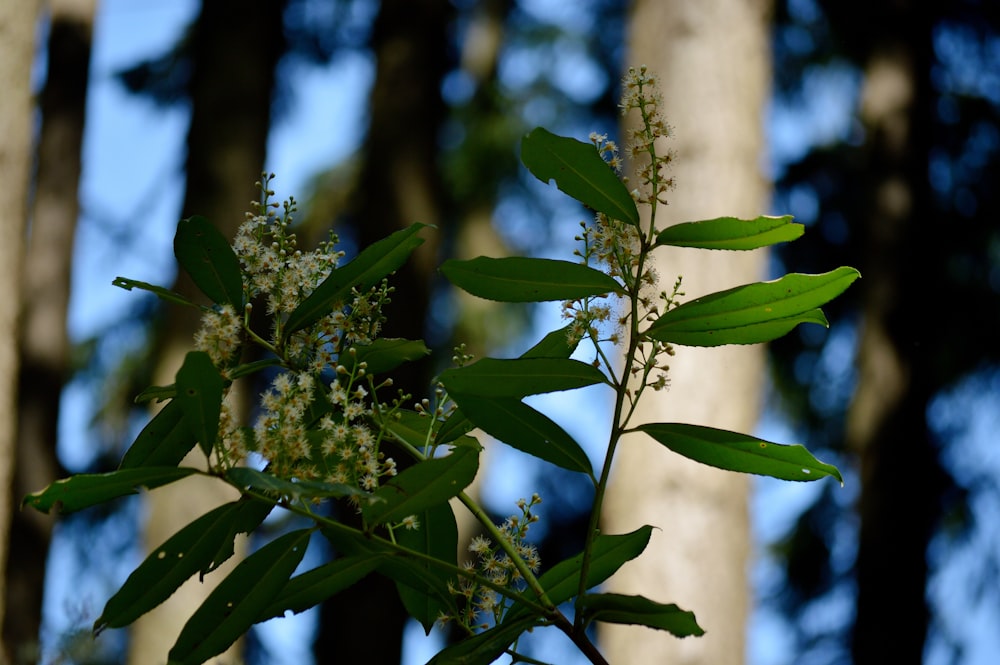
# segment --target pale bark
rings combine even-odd
[[[694,611],[706,636],[680,640],[660,631],[615,625],[601,631],[602,649],[612,663],[731,664],[744,662],[745,624],[750,604],[746,574],[750,549],[747,477],[697,464],[671,453],[646,437],[630,436],[621,445],[604,516],[604,532],[623,533],[648,523],[657,527],[646,551],[611,580],[610,590],[646,596]],[[763,113],[769,89],[768,0],[710,0],[699,2],[666,2],[636,1],[630,23],[628,65],[644,65],[660,77],[666,117],[676,136],[661,148],[675,150],[676,190],[669,194],[670,205],[659,210],[658,226],[726,215],[754,217],[767,211],[770,187],[762,174],[764,150]],[[758,416],[764,357],[762,346],[703,349],[680,347],[670,363],[670,390],[645,394],[636,422],[685,422],[747,432],[754,429]],[[684,300],[765,277],[766,252],[739,253],[681,249],[654,254],[661,289],[669,290],[677,274],[683,275]]]
[[[6,294],[0,300],[0,424],[0,571],[5,569],[8,555],[7,540],[10,527],[10,510],[13,504],[11,492],[16,440],[16,401],[18,357],[18,319],[20,300],[20,276],[32,159],[33,123],[33,104],[31,88],[31,67],[34,56],[38,1],[25,1],[0,3],[0,88],[0,165],[0,233],[3,237],[0,247],[0,281]],[[5,583],[0,580],[0,622],[5,614],[4,599]],[[0,654],[0,658],[9,659],[11,654]]]

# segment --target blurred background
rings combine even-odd
[[[461,341],[478,355],[518,353],[559,322],[559,310],[477,303],[452,294],[434,270],[443,258],[516,253],[571,259],[572,238],[586,213],[518,167],[519,137],[537,125],[584,140],[592,130],[619,137],[618,81],[627,66],[663,62],[667,120],[694,146],[721,131],[712,101],[745,116],[761,141],[751,168],[771,201],[755,213],[791,214],[808,227],[805,237],[766,256],[766,271],[823,272],[841,264],[857,266],[864,278],[826,309],[831,329],[808,326],[769,346],[752,388],[757,434],[781,442],[800,442],[844,471],[846,486],[755,481],[739,504],[749,511],[744,582],[753,592],[736,661],[757,665],[913,662],[987,665],[1000,662],[1000,127],[1000,5],[980,0],[934,3],[900,0],[644,0],[258,0],[18,0],[1,8],[0,172],[5,239],[0,258],[9,292],[1,308],[0,481],[9,483],[4,510],[3,657],[10,663],[152,663],[165,661],[163,618],[150,629],[88,631],[108,598],[153,544],[172,534],[167,517],[212,500],[152,493],[60,519],[17,509],[22,497],[69,473],[110,471],[150,415],[130,398],[166,371],[171,353],[188,345],[193,324],[147,295],[110,286],[116,275],[188,290],[176,271],[171,244],[177,219],[202,213],[230,236],[244,217],[262,169],[276,173],[277,198],[296,197],[300,237],[309,243],[334,229],[348,253],[415,220],[439,229],[397,282],[388,335],[426,339],[437,355],[401,380],[419,396]],[[407,624],[386,588],[363,585],[311,612],[259,626],[227,663],[423,663],[448,636]],[[586,481],[491,447],[478,491],[499,520],[520,496],[542,493],[542,520],[532,533],[548,565],[579,551],[590,495]],[[611,407],[592,395],[546,404],[550,412],[599,460]],[[526,653],[547,663],[584,662],[557,638],[539,631],[524,644]],[[701,68],[697,45],[741,48],[744,29],[762,46],[724,62],[722,73]],[[712,80],[757,81],[742,63],[767,73],[741,106],[712,91]],[[670,86],[676,68],[707,84],[707,92]],[[676,16],[661,29],[642,12],[668,4]],[[667,590],[654,595],[700,612]],[[703,525],[703,545],[713,548],[712,524]],[[728,186],[720,170],[715,186],[722,201]],[[684,177],[671,199],[684,197]]]

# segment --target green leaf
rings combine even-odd
[[[265,472],[246,467],[238,467],[227,470],[225,479],[241,490],[252,489],[271,496],[288,498],[292,500],[301,499],[324,498],[340,498],[349,496],[368,497],[368,493],[358,488],[349,485],[303,480],[287,480]]]
[[[381,425],[398,440],[407,444],[418,450],[422,450],[429,443],[433,441],[433,437],[428,436],[429,431],[435,423],[429,415],[422,415],[414,411],[403,409],[398,409],[389,417],[385,419]]]
[[[354,556],[340,558],[291,578],[279,594],[258,616],[258,621],[264,621],[272,618],[285,616],[288,610],[296,614],[312,608],[351,586],[374,570],[380,562],[380,556]]]
[[[478,451],[469,447],[458,447],[445,457],[430,459],[416,464],[400,473],[373,493],[371,503],[362,503],[362,514],[370,524],[395,523],[407,516],[419,513],[428,508],[447,501],[457,495],[471,483],[478,469]]]
[[[230,380],[235,381],[235,380],[255,373],[270,367],[281,366],[282,362],[279,358],[274,357],[270,357],[248,363],[242,364],[227,370],[227,375]]]
[[[707,295],[679,306],[664,313],[645,331],[644,336],[664,342],[692,346],[716,346],[726,344],[750,344],[770,341],[785,334],[800,323],[810,322],[827,325],[826,319],[818,308],[841,293],[861,275],[854,268],[842,267],[830,272],[817,275],[792,273],[773,281],[750,284]]]
[[[142,430],[125,453],[119,465],[119,469],[143,467],[162,467],[177,466],[196,444],[196,436],[184,422],[184,411],[178,400],[174,399],[165,405]]]
[[[625,293],[620,284],[607,274],[585,265],[568,261],[538,258],[520,257],[493,258],[481,256],[470,260],[449,259],[442,264],[440,270],[451,283],[478,297],[490,300],[506,302],[536,302],[579,299],[591,296],[600,296],[609,293]]]
[[[588,457],[582,448],[563,428],[543,414],[514,398],[485,398],[457,393],[453,396],[466,417],[475,425],[487,433],[510,446],[565,469],[586,474],[593,479],[593,471]]]
[[[397,232],[372,244],[343,266],[334,270],[289,316],[284,328],[284,335],[287,336],[316,322],[336,309],[350,304],[351,291],[354,287],[360,292],[365,293],[402,265],[410,254],[424,241],[415,235],[428,225],[418,223]]]
[[[183,365],[176,374],[177,395],[176,400],[183,413],[183,421],[197,439],[206,455],[210,454],[218,435],[219,421],[225,381],[215,367],[207,353],[200,351],[187,352]]]
[[[233,538],[237,533],[250,531],[261,522],[270,510],[270,506],[262,502],[245,500],[225,504],[194,520],[157,548],[131,573],[123,585],[106,604],[93,629],[96,634],[108,627],[117,628],[126,626],[164,601],[189,578],[200,571],[203,575],[233,554]],[[219,553],[228,551],[224,557]]]
[[[200,665],[212,657],[222,652],[246,632],[285,586],[306,551],[311,530],[303,529],[283,535],[243,560],[211,593],[186,623],[168,656],[168,665]]]
[[[173,399],[176,395],[176,385],[172,384],[165,386],[150,386],[140,392],[133,400],[135,404],[141,404],[153,401],[163,401]]]
[[[382,373],[390,371],[406,362],[417,360],[430,354],[430,350],[426,346],[422,340],[411,340],[399,338],[381,338],[373,340],[370,344],[354,347],[354,353],[343,353],[338,362],[350,371],[357,364],[366,363],[366,371],[369,375]]]
[[[610,535],[600,534],[594,539],[591,561],[585,587],[589,589],[603,582],[614,574],[624,563],[637,557],[647,546],[652,530],[652,526],[646,525],[628,534]],[[557,605],[572,598],[578,593],[583,557],[583,552],[571,558],[561,561],[538,578],[549,599]],[[508,613],[504,620],[514,619],[528,611],[527,607],[521,604],[515,604]]]
[[[489,665],[502,656],[508,647],[512,643],[523,633],[537,624],[533,617],[528,616],[514,621],[506,621],[499,625],[458,642],[445,648],[429,661],[426,665]]]
[[[191,277],[200,290],[214,302],[218,304],[231,304],[239,315],[243,310],[243,289],[241,267],[238,259],[227,240],[206,218],[198,215],[179,221],[174,240],[174,253],[179,263]]]
[[[569,334],[571,326],[566,326],[549,333],[541,340],[520,356],[522,358],[561,358],[568,359],[576,349],[579,344],[579,341],[570,345],[569,338]]]
[[[784,445],[770,442],[747,435],[714,428],[678,423],[651,423],[638,426],[635,430],[644,432],[669,449],[697,462],[727,470],[769,476],[785,480],[798,481],[817,480],[831,475],[843,484],[843,478],[836,467],[819,461],[802,445]]]
[[[163,287],[140,281],[126,278],[119,276],[113,280],[112,285],[131,291],[136,288],[150,292],[154,294],[165,301],[184,306],[199,307],[197,305],[180,294]]]
[[[419,526],[416,530],[398,528],[394,530],[396,541],[400,546],[421,553],[457,567],[458,531],[454,514],[449,503],[440,503],[425,510],[417,515]],[[428,635],[442,612],[448,613],[450,605],[443,602],[430,590],[424,587],[397,581],[397,590],[408,613],[422,625]],[[446,585],[451,576],[443,573],[442,569],[424,560],[415,560],[412,564],[423,569],[427,575],[440,578],[442,583]]]
[[[749,250],[795,240],[804,234],[804,225],[791,222],[793,216],[788,215],[779,217],[761,216],[752,220],[745,220],[732,217],[723,217],[715,219],[677,224],[668,227],[657,235],[655,246],[669,245],[673,246],[725,250]]]
[[[464,416],[460,409],[455,409],[441,425],[436,435],[435,442],[440,445],[451,442],[466,434],[475,428],[475,425]]]
[[[639,226],[639,214],[632,196],[609,164],[604,161],[594,145],[555,135],[542,128],[537,128],[522,139],[521,158],[526,167],[540,180],[547,183],[554,178],[559,189],[593,210],[604,213],[608,217]]]
[[[609,593],[585,595],[583,599],[585,622],[599,621],[610,623],[640,625],[667,631],[677,637],[700,636],[704,634],[704,630],[698,625],[692,612],[680,609],[677,605],[659,603],[639,595],[631,596]]]
[[[486,397],[508,397],[519,398],[529,395],[569,390],[607,382],[603,373],[592,365],[575,360],[559,358],[527,358],[505,359],[483,358],[470,365],[446,370],[440,374],[439,379],[452,396],[459,394]]]
[[[59,514],[67,514],[120,497],[137,493],[140,487],[151,489],[171,483],[197,472],[195,468],[159,467],[145,467],[95,474],[79,474],[56,481],[40,492],[30,494],[23,499],[22,506],[30,506],[47,514],[53,507]]]

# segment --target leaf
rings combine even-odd
[[[354,353],[343,353],[338,362],[351,371],[356,364],[366,363],[366,373],[370,375],[387,372],[392,370],[406,362],[417,360],[430,354],[430,350],[426,346],[422,340],[411,340],[399,338],[381,338],[373,340],[370,344],[354,347]]]
[[[93,629],[96,634],[108,627],[117,628],[126,626],[170,597],[174,591],[198,571],[205,573],[218,565],[219,552],[225,552],[228,540],[228,558],[233,552],[232,541],[237,533],[251,530],[264,519],[271,507],[262,502],[245,500],[225,504],[194,520],[153,551],[129,576],[123,585],[106,604]],[[254,512],[248,525],[248,509]]]
[[[394,532],[397,543],[401,546],[457,567],[458,532],[454,513],[449,503],[440,503],[418,514],[419,527],[414,530],[399,527]],[[450,605],[443,602],[428,588],[396,581],[397,589],[407,612],[423,626],[428,635],[442,612],[447,613],[450,609]],[[423,569],[427,575],[440,578],[442,584],[446,584],[451,576],[442,573],[442,569],[425,560],[414,560],[413,564]]]
[[[589,458],[581,447],[563,428],[543,414],[514,398],[486,398],[456,393],[455,398],[463,413],[473,424],[492,436],[514,448],[565,469],[586,474],[593,479],[593,472]]]
[[[471,294],[484,299],[506,302],[536,302],[579,299],[591,296],[600,296],[609,293],[625,293],[620,284],[607,274],[585,265],[568,261],[538,258],[522,257],[493,258],[481,256],[470,260],[449,259],[442,264],[440,270],[451,283]]]
[[[809,322],[827,325],[826,319],[818,308],[841,293],[861,275],[854,268],[842,267],[830,272],[817,275],[793,273],[773,281],[750,284],[707,295],[679,306],[664,313],[643,333],[646,337],[668,343],[692,346],[714,346],[726,344],[750,344],[770,341],[785,334],[800,323]]]
[[[579,341],[573,344],[569,344],[569,334],[571,326],[566,326],[547,334],[537,343],[520,356],[522,358],[563,358],[568,359],[577,348]]]
[[[793,216],[788,215],[779,217],[769,216],[761,216],[752,220],[745,220],[732,217],[723,217],[715,219],[677,224],[668,227],[658,234],[654,246],[673,246],[725,250],[749,250],[795,240],[804,234],[804,225],[791,222]]]
[[[403,264],[407,258],[424,240],[415,235],[428,225],[418,223],[396,232],[372,244],[343,266],[336,269],[288,316],[283,333],[285,337],[318,321],[338,307],[349,304],[352,289],[356,288],[360,292],[366,292]]]
[[[802,445],[784,445],[770,442],[747,435],[714,428],[678,423],[651,423],[638,426],[635,430],[644,432],[669,449],[697,462],[727,470],[769,476],[785,480],[798,481],[817,480],[831,475],[843,484],[843,479],[837,467],[819,461]]]
[[[517,638],[536,624],[534,617],[527,616],[514,621],[506,622],[467,638],[445,648],[429,661],[426,665],[488,665],[496,661]]]
[[[163,401],[173,399],[176,395],[176,385],[172,384],[167,386],[150,386],[140,392],[133,400],[135,404],[141,404],[153,401]]]
[[[457,447],[448,456],[422,461],[401,472],[373,493],[371,503],[362,502],[362,514],[370,524],[395,523],[409,515],[418,513],[436,504],[445,502],[457,495],[471,483],[478,469],[478,451],[469,447]]]
[[[130,279],[119,276],[113,280],[112,285],[131,291],[136,288],[150,292],[154,294],[165,301],[184,306],[199,307],[197,305],[180,294],[165,288],[145,282]]]
[[[590,565],[585,588],[589,589],[603,582],[614,574],[624,563],[637,557],[647,546],[652,530],[652,526],[646,525],[628,534],[614,535],[599,534],[594,541]],[[538,578],[549,599],[557,605],[572,598],[578,593],[583,557],[583,552],[571,558],[561,561]],[[515,604],[508,613],[504,620],[513,619],[529,611],[524,604]]]
[[[218,435],[219,421],[225,381],[215,367],[207,353],[200,351],[187,352],[183,365],[176,374],[177,400],[183,414],[183,421],[197,439],[206,455],[210,454]]]
[[[559,358],[527,358],[505,359],[483,358],[470,365],[446,370],[440,374],[439,379],[452,396],[459,394],[486,397],[508,397],[519,398],[529,395],[569,390],[607,382],[603,373],[592,365],[575,360]]]
[[[434,438],[427,435],[429,431],[435,423],[429,415],[422,415],[414,411],[403,409],[397,409],[391,416],[385,419],[381,425],[398,440],[418,450],[422,450]]]
[[[264,621],[272,618],[285,616],[288,610],[296,614],[312,608],[346,589],[375,570],[380,561],[379,556],[355,556],[336,559],[328,563],[291,578],[275,599],[258,615],[258,621]]]
[[[253,489],[268,495],[293,499],[330,498],[340,498],[349,496],[368,497],[368,493],[358,488],[349,485],[303,480],[287,480],[262,471],[246,467],[230,468],[226,473],[226,479],[242,491],[246,489]]]
[[[281,366],[282,362],[279,358],[271,357],[238,365],[226,371],[227,377],[232,381],[255,373],[267,368],[277,366]]]
[[[243,312],[243,293],[242,274],[239,261],[226,238],[204,217],[198,215],[179,221],[174,240],[174,253],[179,263],[190,276],[199,289],[214,302],[218,304],[231,304],[239,314]]]
[[[142,430],[125,453],[119,465],[119,469],[143,467],[162,467],[177,466],[196,444],[196,436],[183,421],[184,413],[181,404],[175,399],[165,405]]]
[[[475,428],[475,425],[464,416],[460,409],[455,409],[442,424],[436,435],[435,442],[440,445],[451,442],[466,434]]]
[[[697,624],[694,613],[680,609],[677,605],[659,603],[639,595],[631,596],[608,593],[585,595],[583,599],[584,622],[600,621],[608,623],[640,625],[667,631],[677,637],[700,636],[704,634],[704,630]]]
[[[609,164],[605,162],[594,145],[555,135],[542,128],[537,128],[522,139],[521,161],[540,180],[547,183],[554,178],[559,189],[593,210],[604,213],[608,217],[639,226],[639,214],[632,196]]]
[[[262,611],[266,609],[286,584],[305,553],[311,530],[303,529],[279,537],[242,561],[211,593],[186,623],[168,656],[168,665],[200,665],[213,656],[221,653],[240,637],[257,621]]]
[[[159,467],[145,467],[95,474],[79,474],[56,481],[40,492],[30,494],[23,499],[22,506],[30,506],[47,514],[52,507],[60,514],[67,514],[120,497],[137,493],[140,487],[151,489],[171,483],[197,472],[195,468]]]

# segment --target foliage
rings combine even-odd
[[[221,652],[257,622],[310,608],[372,573],[393,579],[407,611],[429,631],[435,622],[455,622],[468,637],[438,653],[433,663],[487,663],[506,652],[519,659],[517,641],[525,631],[551,626],[565,633],[593,663],[606,662],[585,631],[593,621],[645,625],[683,637],[703,633],[691,612],[644,597],[602,593],[596,588],[646,548],[652,525],[628,534],[600,533],[598,519],[616,448],[624,435],[648,435],[674,452],[718,468],[793,480],[842,479],[837,469],[816,459],[803,446],[788,446],[693,424],[631,422],[635,406],[645,391],[666,386],[665,357],[674,353],[673,345],[709,346],[766,342],[805,322],[827,324],[819,308],[859,277],[851,267],[748,285],[681,303],[680,282],[659,294],[647,260],[659,246],[746,250],[795,239],[803,231],[787,217],[725,218],[656,229],[656,211],[669,187],[669,155],[659,154],[655,140],[669,133],[645,69],[627,76],[624,110],[640,112],[643,123],[632,138],[631,157],[640,161],[640,186],[632,190],[615,174],[620,163],[615,144],[598,135],[587,144],[538,129],[525,136],[521,151],[527,168],[596,211],[581,235],[580,263],[525,257],[446,262],[441,270],[451,282],[477,296],[510,302],[562,301],[568,325],[545,336],[519,358],[473,360],[458,350],[454,367],[440,373],[434,396],[408,409],[412,396],[391,392],[393,370],[429,352],[421,341],[381,338],[382,308],[393,295],[387,279],[419,244],[428,227],[417,223],[369,246],[344,265],[334,237],[312,252],[300,249],[291,228],[294,199],[280,207],[270,202],[269,177],[259,183],[262,196],[230,246],[204,217],[181,221],[174,241],[177,259],[212,304],[200,307],[160,287],[118,277],[116,286],[148,290],[177,305],[200,308],[203,323],[173,385],[149,388],[139,398],[166,402],[126,453],[117,471],[65,479],[23,500],[35,509],[66,513],[199,474],[239,489],[242,499],[208,511],[155,549],[108,602],[93,629],[124,626],[168,598],[188,577],[210,574],[233,553],[236,536],[253,533],[275,507],[310,525],[282,535],[241,561],[191,617],[168,656],[171,664],[198,664]],[[518,502],[519,512],[497,526],[465,491],[477,473],[481,446],[467,433],[476,427],[544,461],[586,476],[596,489],[584,551],[545,569],[527,536],[540,496]],[[559,425],[523,401],[529,395],[593,386],[605,385],[615,402],[611,434],[600,470],[595,470],[581,446]],[[271,378],[251,423],[244,423],[227,399],[234,381],[258,373]],[[454,505],[470,510],[485,531],[467,546],[473,557],[459,566]],[[312,538],[326,538],[338,554],[332,562],[295,574]],[[178,465],[197,446],[207,458],[205,470]],[[334,501],[361,519],[342,523],[323,507]],[[404,471],[385,452],[389,441],[410,458]],[[270,328],[262,331],[250,311],[265,306]],[[244,363],[247,346],[263,351],[265,357]],[[651,213],[645,225],[639,207]]]

